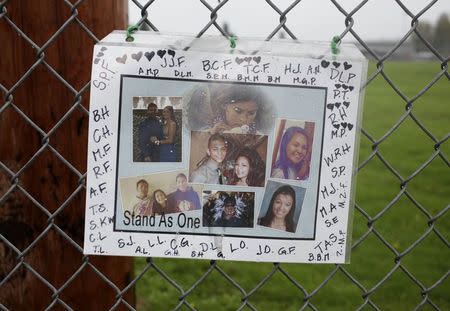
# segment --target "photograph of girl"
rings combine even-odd
[[[267,99],[261,88],[257,86],[237,84],[211,84],[200,83],[191,90],[186,96],[185,106],[184,110],[187,115],[187,127],[191,130],[195,131],[204,130],[208,131],[212,134],[217,133],[263,134],[267,134],[271,132],[274,123],[275,115],[275,108]]]
[[[276,183],[269,181],[258,220],[258,225],[278,230],[295,233],[302,206],[305,190],[304,188],[292,186],[289,185]]]
[[[280,120],[276,135],[273,154],[271,177],[275,178],[295,180],[307,180],[309,176],[311,159],[312,148],[315,126],[314,122],[309,122],[293,120],[287,120],[283,119]]]
[[[176,155],[175,138],[177,125],[176,122],[174,110],[172,106],[167,106],[163,108],[162,113],[163,118],[162,121],[162,128],[163,136],[161,140],[156,140],[155,143],[158,146],[160,146],[160,162],[176,162]]]
[[[167,201],[167,197],[164,191],[160,189],[158,189],[153,192],[153,203],[151,215],[159,216],[165,214],[169,214],[173,212],[171,207],[168,206]]]
[[[234,158],[234,168],[230,180],[229,185],[244,186],[260,186],[260,187],[264,185],[264,175],[265,167],[264,162],[256,151],[251,149],[247,147],[238,150]]]

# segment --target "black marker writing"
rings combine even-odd
[[[107,193],[106,188],[106,182],[103,182],[97,186],[91,187],[90,188],[89,192],[90,198],[95,197],[98,195],[103,193]]]
[[[133,240],[131,235],[129,235],[127,240],[126,238],[126,240],[121,238],[117,240],[118,246],[120,248],[124,248],[126,246],[131,246],[135,244],[135,242]]]
[[[110,117],[108,108],[106,105],[102,107],[103,108],[93,110],[93,117],[95,122],[99,122],[101,120],[106,120],[109,115]]]
[[[94,129],[93,134],[93,136],[94,142],[98,143],[112,135],[112,134],[109,130],[109,129],[106,125],[100,128],[98,128]]]
[[[239,245],[233,245],[233,243],[230,243],[230,249],[231,253],[232,253],[238,250],[245,249],[247,248],[246,245],[245,241],[240,241]]]
[[[232,59],[226,59],[221,62],[217,61],[205,60],[202,61],[202,67],[203,71],[207,72],[211,70],[215,71],[220,70],[226,70],[230,67],[231,70]]]
[[[243,66],[245,69],[245,73],[248,74],[253,74],[264,73],[268,72],[269,66],[271,64],[267,63],[265,63],[261,65],[249,65],[251,64],[243,65]]]
[[[192,77],[192,72],[190,71],[184,71],[176,70],[175,68],[174,72],[174,76],[176,77],[180,77],[183,78]]]
[[[89,206],[89,208],[92,212],[93,217],[94,216],[98,213],[102,213],[106,211],[106,208],[104,204],[102,203],[100,204],[96,204]]]
[[[334,163],[336,161],[343,156],[350,152],[351,146],[346,143],[345,144],[341,146],[338,148],[334,149],[334,151],[331,155],[327,156],[324,157],[324,160],[327,166],[330,167],[330,164]]]
[[[328,251],[329,248],[338,240],[337,236],[333,233],[331,233],[328,238],[322,241],[319,241],[314,248],[314,249],[319,251],[321,253],[325,252],[323,251]]]
[[[98,79],[93,79],[93,83],[94,87],[102,91],[106,89],[109,84],[108,83],[113,77],[116,73],[116,72],[110,69],[109,69],[108,65],[110,65],[104,60],[102,60],[101,67],[105,71],[100,71],[98,75]]]
[[[348,84],[352,79],[356,77],[356,75],[352,73],[348,72],[348,73],[343,71],[337,70],[339,69],[330,68],[330,79],[336,81],[337,78],[337,82],[344,83]]]
[[[304,85],[315,85],[316,80],[317,79],[313,77],[309,78],[306,78],[294,77],[292,83]]]
[[[147,240],[148,244],[150,247],[154,247],[156,245],[161,245],[165,243],[167,241],[163,240],[160,240],[160,238],[158,235],[156,238],[156,242],[154,243],[151,242],[151,240]]]
[[[308,259],[309,262],[316,261],[318,262],[323,261],[329,261],[329,253],[321,254],[320,253],[315,255],[313,253],[309,253],[308,256],[309,256]]]
[[[114,219],[114,217],[111,217],[106,216],[99,218],[99,221],[97,222],[94,220],[90,220],[89,224],[90,224],[89,230],[95,230],[102,227],[107,226],[112,223],[113,223]]]
[[[280,83],[281,81],[281,77],[279,76],[270,76],[270,74],[267,78],[267,82],[272,83]]]
[[[94,166],[93,169],[96,179],[97,179],[108,172],[111,171],[110,166],[110,162],[108,161],[106,161],[100,165]]]
[[[148,68],[144,70],[142,67],[139,67],[138,73],[139,75],[143,75],[157,77],[159,73],[159,69]]]
[[[186,57],[182,56],[177,58],[176,59],[172,57],[167,57],[163,58],[163,62],[160,66],[163,68],[170,67],[168,68],[175,67],[181,67],[181,65],[185,62],[185,58]]]
[[[228,74],[222,74],[212,73],[208,72],[206,75],[206,78],[210,80],[228,80],[229,78],[228,79]]]
[[[311,74],[315,75],[320,74],[320,67],[319,65],[314,67],[310,65],[309,64],[307,71],[307,75],[313,75]]]
[[[97,234],[91,233],[89,236],[89,240],[92,244],[93,243],[97,241],[101,241],[104,240],[107,236],[105,234],[101,232],[97,232]]]
[[[324,199],[331,195],[334,195],[337,191],[333,183],[332,184],[331,182],[329,187],[325,186],[323,186],[322,190],[320,190],[321,195],[322,193],[322,198]]]
[[[259,80],[259,76],[254,76],[238,74],[237,76],[237,80],[239,81],[248,82],[258,82]]]
[[[103,250],[101,246],[102,245],[93,245],[94,250],[93,251],[94,253],[99,254],[104,254],[107,252]]]
[[[301,66],[300,64],[292,65],[294,64],[290,63],[286,65],[285,64],[284,73],[285,74],[289,73],[294,74],[300,74],[301,72],[300,68]]]

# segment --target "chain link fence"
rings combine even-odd
[[[356,299],[353,307],[359,310],[390,309],[377,294],[390,283],[393,277],[399,275],[405,279],[405,285],[414,287],[415,297],[402,297],[402,288],[397,288],[393,295],[401,299],[411,300],[408,308],[428,310],[442,310],[449,307],[449,277],[448,202],[434,206],[426,206],[418,201],[411,185],[425,169],[437,161],[441,161],[438,179],[448,174],[449,161],[444,153],[449,133],[438,136],[416,112],[416,103],[421,101],[437,83],[446,83],[447,91],[441,99],[449,104],[449,88],[448,55],[443,55],[418,29],[422,15],[439,4],[437,0],[431,1],[417,14],[412,13],[406,4],[399,0],[392,1],[392,6],[397,6],[410,21],[411,27],[386,54],[380,55],[354,30],[358,12],[367,5],[368,0],[361,2],[348,11],[336,0],[331,0],[332,5],[342,16],[340,39],[355,39],[371,57],[374,63],[366,84],[367,89],[377,80],[381,80],[386,92],[395,92],[396,104],[404,107],[403,112],[380,133],[380,129],[371,131],[363,125],[362,145],[372,147],[370,152],[362,153],[358,172],[378,161],[378,168],[394,180],[390,194],[380,193],[376,211],[357,201],[355,205],[355,231],[352,249],[354,262],[350,265],[320,266],[291,265],[275,263],[269,268],[265,264],[258,279],[250,283],[240,282],[236,276],[245,273],[236,266],[250,267],[246,264],[212,261],[208,264],[197,261],[202,270],[189,285],[181,284],[177,275],[164,270],[167,262],[183,265],[187,262],[183,260],[149,258],[137,268],[134,276],[130,277],[125,287],[118,286],[89,259],[88,255],[83,257],[81,239],[74,239],[71,230],[57,224],[55,220],[71,203],[77,196],[84,196],[86,172],[80,170],[50,142],[50,137],[75,113],[81,113],[86,117],[90,113],[81,102],[89,93],[89,82],[72,80],[62,76],[46,59],[46,52],[68,27],[76,25],[79,33],[86,35],[95,43],[99,40],[94,31],[87,26],[78,15],[78,8],[89,1],[59,1],[71,11],[62,25],[44,43],[37,43],[17,25],[8,12],[9,1],[0,1],[0,21],[8,31],[16,33],[36,54],[27,71],[23,73],[8,87],[2,83],[0,87],[3,99],[0,106],[0,117],[11,109],[39,135],[42,144],[22,166],[16,167],[9,165],[7,160],[0,161],[1,178],[8,180],[0,193],[0,209],[15,200],[18,193],[33,203],[34,207],[43,213],[46,224],[40,234],[21,249],[11,234],[16,231],[2,224],[0,234],[0,249],[4,254],[12,254],[16,258],[13,266],[2,267],[0,277],[0,291],[7,290],[11,280],[24,271],[33,275],[47,288],[50,302],[47,309],[59,308],[72,310],[70,304],[61,297],[61,293],[86,269],[91,269],[115,292],[116,298],[111,304],[110,310],[118,308],[135,310],[124,296],[140,283],[150,273],[163,279],[167,287],[179,293],[168,298],[168,309],[196,310],[199,303],[193,298],[211,274],[215,273],[216,286],[224,284],[239,297],[232,309],[265,309],[258,306],[258,293],[264,292],[263,287],[277,279],[276,286],[285,287],[294,287],[297,294],[283,298],[288,305],[295,305],[296,309],[321,309],[321,292],[329,292],[326,285],[340,286],[351,284],[354,289],[345,299]],[[50,129],[40,127],[15,101],[13,95],[30,77],[38,66],[44,66],[52,76],[51,83],[62,83],[73,98],[71,105],[56,121]],[[78,181],[78,185],[61,199],[62,203],[52,213],[34,194],[29,192],[21,183],[23,173],[38,159],[43,152],[49,152],[61,162]],[[55,231],[79,252],[79,265],[62,286],[53,285],[25,258],[50,231]],[[433,75],[425,86],[411,86],[406,93],[388,73],[385,67],[392,56],[412,36],[416,36],[433,55]],[[412,122],[414,130],[424,135],[423,145],[428,151],[428,159],[414,162],[414,170],[405,176],[385,155],[387,151],[383,148],[393,136],[398,135],[403,124]],[[416,234],[407,245],[398,245],[387,236],[382,224],[391,210],[398,208],[399,201],[407,201],[411,212],[405,212],[402,217],[407,219],[414,214],[424,226],[415,230]],[[288,26],[289,13],[295,8],[302,10],[302,0],[295,0],[284,10],[270,0],[260,1],[260,6],[270,6],[280,23],[264,38],[271,41],[281,30],[293,39],[301,38],[301,32]],[[364,274],[370,267],[361,270],[353,267],[362,256],[371,257],[371,251],[364,247],[370,239],[378,241],[377,247],[385,249],[384,257],[374,259],[384,262],[386,267],[374,280]],[[213,28],[217,29],[223,36],[228,37],[227,30],[218,24],[217,20],[222,8],[232,1],[199,1],[209,12],[209,22],[195,34],[200,37]],[[437,241],[420,254],[426,257],[432,257],[437,253],[442,253],[447,260],[433,271],[433,260],[426,266],[405,264],[417,248],[430,239]],[[158,31],[158,27],[148,18],[155,1],[132,1],[141,11],[139,27]],[[305,286],[305,275],[310,276],[319,271],[314,280]],[[368,92],[366,105],[377,105],[377,98],[371,99]],[[308,274],[300,274],[295,270],[295,266],[303,266],[303,271],[313,271]],[[418,276],[428,272],[434,276],[425,281]],[[6,301],[0,301],[0,310],[9,310]],[[368,183],[357,183],[358,192],[363,191]],[[448,199],[448,189],[441,195],[443,199]],[[440,195],[429,188],[429,196]],[[6,135],[6,129],[2,128],[0,135]],[[445,294],[433,295],[437,291]],[[3,153],[7,146],[1,146]],[[157,291],[150,286],[149,291]],[[221,303],[217,300],[217,309]],[[449,110],[437,114],[445,114]]]

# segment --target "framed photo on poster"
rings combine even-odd
[[[210,37],[198,39],[181,36],[137,32],[134,43],[127,43],[123,32],[113,32],[95,46],[92,73],[84,253],[103,255],[146,256],[255,261],[341,263],[349,262],[354,184],[363,94],[360,90],[367,71],[367,61],[353,45],[342,45],[339,55],[333,55],[326,44],[302,42],[264,42],[239,39],[242,49],[230,49],[223,38]]]

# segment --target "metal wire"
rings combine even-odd
[[[52,294],[48,310],[57,305],[67,310],[73,309],[58,296],[85,269],[90,268],[116,292],[116,300],[109,310],[115,310],[119,305],[131,310],[135,310],[124,298],[125,293],[135,286],[144,275],[150,271],[154,271],[179,293],[176,309],[186,308],[190,310],[196,310],[195,305],[189,302],[190,296],[211,273],[216,272],[241,295],[241,303],[234,307],[238,310],[247,309],[258,310],[250,300],[256,292],[277,274],[284,276],[286,281],[296,288],[304,296],[300,309],[319,310],[311,301],[325,286],[331,280],[339,274],[357,287],[360,292],[361,302],[357,310],[368,309],[381,310],[375,303],[372,297],[389,279],[395,272],[401,272],[417,286],[420,300],[415,309],[420,309],[426,305],[430,308],[440,310],[439,306],[431,299],[430,293],[446,281],[450,273],[446,272],[428,288],[401,262],[430,235],[435,235],[447,249],[450,243],[436,226],[436,222],[443,218],[450,206],[446,206],[434,215],[418,202],[408,188],[409,183],[434,161],[441,160],[449,168],[449,162],[442,149],[443,144],[448,140],[449,134],[442,138],[436,137],[423,123],[414,112],[414,107],[418,99],[425,95],[441,79],[450,79],[448,68],[449,56],[442,55],[420,32],[418,26],[420,17],[435,6],[438,0],[431,1],[415,16],[401,0],[394,0],[397,4],[411,20],[411,27],[403,37],[385,55],[379,55],[368,46],[353,27],[357,12],[365,6],[368,0],[362,1],[348,13],[336,0],[329,0],[343,16],[343,31],[339,37],[339,41],[346,37],[356,39],[376,63],[376,70],[368,79],[365,86],[370,85],[375,78],[381,77],[405,104],[405,111],[380,138],[376,139],[363,128],[362,134],[372,145],[372,153],[366,158],[361,160],[358,172],[362,170],[367,164],[379,159],[389,173],[396,177],[400,189],[393,199],[380,210],[375,216],[371,216],[361,205],[355,203],[355,212],[367,221],[367,229],[352,245],[353,252],[370,237],[374,237],[380,241],[393,256],[384,260],[392,260],[395,264],[373,287],[367,288],[361,283],[361,278],[350,272],[346,266],[337,265],[322,280],[317,287],[309,291],[303,286],[301,281],[288,272],[282,264],[275,263],[272,269],[251,290],[246,290],[223,269],[220,262],[211,261],[208,269],[187,289],[182,286],[149,258],[144,268],[136,273],[136,277],[130,281],[125,288],[120,289],[89,261],[89,256],[83,256],[79,267],[60,288],[56,288],[41,275],[24,258],[51,230],[56,232],[82,254],[82,248],[62,229],[55,224],[55,219],[85,186],[86,173],[80,172],[51,145],[49,137],[78,109],[86,115],[90,114],[81,103],[82,96],[89,90],[89,82],[78,91],[46,61],[45,51],[65,30],[70,24],[75,24],[94,41],[98,43],[98,38],[78,17],[77,8],[86,0],[79,0],[74,4],[64,0],[71,13],[67,19],[43,45],[39,46],[9,18],[7,8],[7,1],[0,1],[0,21],[9,25],[35,52],[35,61],[29,68],[9,89],[0,83],[0,90],[5,102],[0,109],[0,115],[10,108],[17,112],[22,119],[40,135],[42,144],[30,159],[16,173],[0,160],[0,171],[9,178],[11,184],[0,199],[0,208],[17,191],[30,200],[47,218],[47,225],[34,241],[22,251],[0,233],[0,241],[8,249],[16,254],[16,264],[0,281],[0,290],[21,268],[30,271]],[[74,97],[71,107],[48,132],[41,128],[14,103],[13,92],[25,82],[39,65],[43,65],[52,75],[72,92]],[[78,186],[53,213],[52,213],[20,185],[22,174],[45,151],[49,151],[74,174],[79,178]],[[410,98],[404,94],[384,69],[384,64],[414,33],[437,60],[440,69],[431,81]],[[417,169],[404,178],[383,155],[379,147],[407,120],[412,121],[431,141],[429,158],[422,163],[417,163]],[[382,221],[383,217],[401,198],[407,198],[425,217],[426,230],[402,252],[398,252],[394,246],[385,238],[375,226]],[[288,14],[291,10],[301,5],[301,0],[295,0],[283,11],[272,0],[264,0],[267,4],[279,17],[279,23],[265,39],[270,41],[282,29],[293,39],[298,39],[287,25]],[[225,37],[230,36],[217,22],[220,11],[230,0],[226,0],[215,3],[199,0],[210,13],[208,22],[195,36],[200,37],[213,26]],[[157,27],[149,20],[149,13],[155,0],[147,1],[144,5],[136,0],[131,0],[141,11],[141,18],[138,22],[139,27],[158,31]],[[0,301],[0,310],[10,310],[5,306]]]

